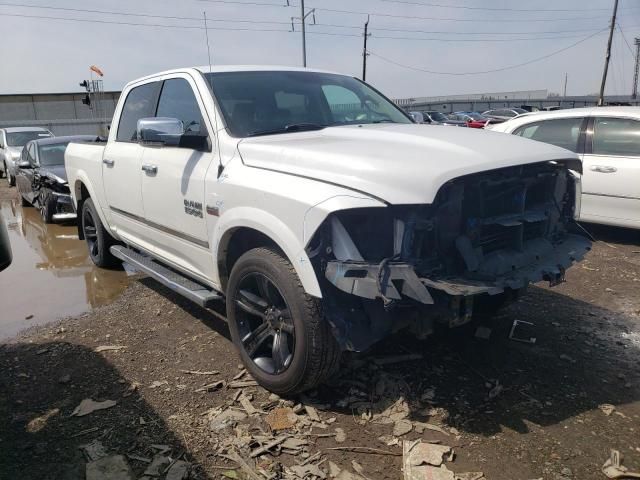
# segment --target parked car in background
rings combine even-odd
[[[579,220],[597,223],[635,228],[640,228],[640,107],[589,107],[548,112],[541,112],[516,118],[492,128],[493,131],[508,133],[562,147],[577,153],[583,161],[583,170],[581,204],[579,210]]]
[[[457,120],[453,120],[446,115],[441,112],[435,111],[426,111],[422,113],[426,123],[435,124],[455,126],[460,126],[467,127],[466,122]]]
[[[454,112],[453,116],[457,120],[462,121],[466,123],[467,127],[472,128],[483,128],[489,123],[490,119],[484,116],[477,112]]]
[[[421,124],[425,123],[425,119],[422,113],[423,112],[415,111],[409,111],[408,113],[415,122]]]
[[[7,127],[0,130],[0,169],[2,173],[7,179],[9,186],[15,186],[15,163],[20,157],[23,148],[26,143],[35,139],[52,137],[53,133],[44,128],[38,127]]]
[[[45,223],[52,223],[52,221],[74,219],[76,215],[72,204],[64,163],[64,154],[68,144],[72,142],[95,141],[97,136],[83,135],[74,136],[52,137],[28,142],[23,149],[20,159],[16,163],[16,174],[15,179],[18,191],[21,196],[23,206],[32,205],[40,210],[42,218]]]
[[[526,113],[528,111],[520,108],[505,108],[503,109],[496,109],[488,110],[482,113],[482,116],[486,117],[490,119],[505,121],[514,118],[519,115]]]

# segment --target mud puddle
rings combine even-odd
[[[77,230],[74,224],[44,224],[36,208],[21,207],[18,199],[0,201],[0,208],[8,228],[13,256],[13,264],[0,274],[0,338],[6,338],[34,325],[47,323],[68,316],[77,315],[110,302],[123,292],[129,281],[127,272],[122,270],[106,270],[95,267],[89,258],[85,242],[78,239]]]

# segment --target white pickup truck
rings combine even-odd
[[[566,269],[590,250],[590,240],[574,232],[581,164],[575,154],[558,147],[486,131],[414,124],[411,118],[373,88],[352,77],[308,69],[261,67],[204,67],[167,71],[131,82],[123,89],[106,144],[94,143],[70,144],[64,156],[81,238],[86,239],[93,262],[103,267],[122,259],[204,307],[225,300],[230,331],[245,365],[260,384],[277,393],[290,394],[312,388],[328,377],[336,367],[342,350],[363,350],[399,328],[411,328],[419,337],[430,333],[437,323],[455,327],[471,320],[474,309],[482,311],[517,295],[530,283],[545,279],[554,284],[562,280]]]

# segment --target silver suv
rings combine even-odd
[[[26,143],[32,140],[44,138],[53,137],[53,133],[46,129],[41,127],[9,127],[0,129],[0,176],[5,175],[10,186],[15,186],[16,164],[16,160],[20,157],[22,149]]]

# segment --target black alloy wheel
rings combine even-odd
[[[93,212],[88,208],[84,208],[82,215],[82,225],[83,231],[88,247],[90,256],[97,259],[100,255],[100,246],[98,240],[98,236],[95,217],[94,219]]]
[[[105,228],[102,223],[91,198],[89,198],[82,203],[80,214],[82,232],[87,243],[90,257],[94,264],[100,267],[112,267],[119,263],[118,259],[109,251],[110,247],[116,243],[114,239]]]
[[[262,273],[252,272],[244,276],[240,281],[234,298],[236,311],[236,318],[238,331],[243,348],[247,355],[258,368],[271,375],[277,375],[282,373],[290,366],[296,345],[295,329],[290,310],[282,294],[274,282]]]

